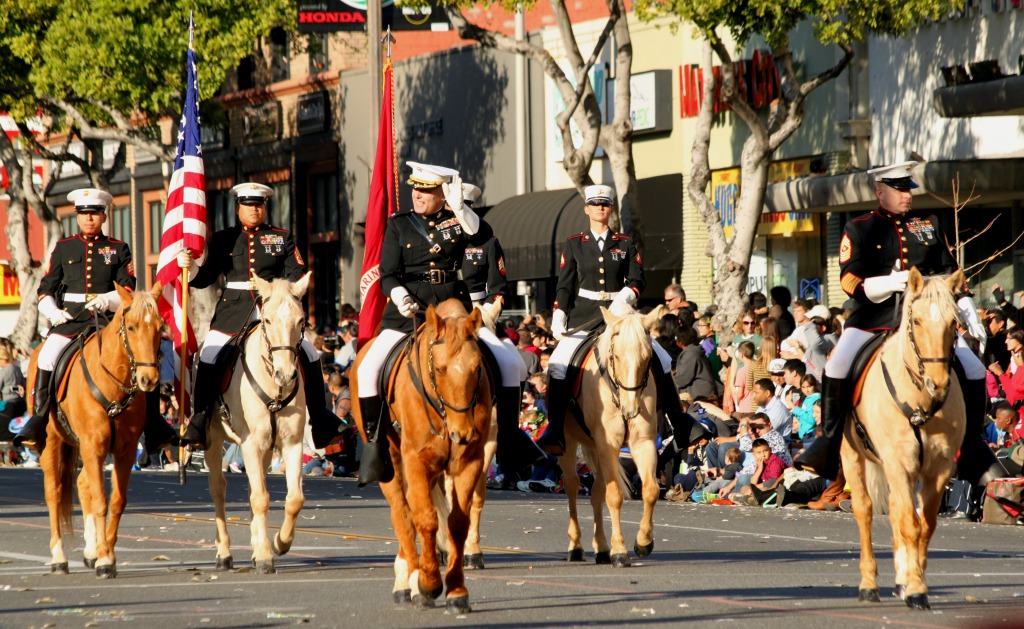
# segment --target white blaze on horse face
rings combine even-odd
[[[146,324],[150,324],[152,321],[152,316],[148,310],[145,314],[143,319]]]
[[[929,312],[930,318],[932,322],[939,323],[941,322],[942,318],[941,310],[938,304],[933,303],[930,305]]]

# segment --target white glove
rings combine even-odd
[[[981,351],[985,347],[987,339],[987,331],[978,314],[977,308],[970,296],[965,295],[956,302],[962,318],[964,326],[971,335],[979,341]]]
[[[497,307],[495,302],[481,304],[480,306],[486,322],[494,322],[497,314],[500,314],[500,309]]]
[[[39,312],[48,319],[52,327],[65,323],[74,318],[65,310],[60,309],[52,296],[46,295],[39,303],[38,308]]]
[[[903,292],[906,288],[909,272],[907,271],[893,271],[887,276],[879,276],[866,278],[864,281],[864,288],[865,294],[873,303],[880,303],[886,300],[893,294],[899,292]]]
[[[635,292],[630,288],[627,287],[620,290],[616,295],[609,307],[609,311],[614,315],[620,317],[633,311],[633,304],[635,304],[637,297]]]
[[[552,315],[551,326],[551,331],[556,340],[561,340],[565,335],[567,331],[567,315],[562,309],[556,309]]]
[[[190,250],[184,247],[177,255],[176,258],[177,263],[180,269],[188,269],[189,273],[189,281],[194,279],[199,269],[198,264],[192,256]]]
[[[92,311],[101,311],[106,310],[112,312],[116,311],[121,306],[121,299],[119,294],[114,290],[109,292],[97,295],[97,297],[85,304],[85,309]]]
[[[410,294],[406,288],[402,286],[398,286],[391,290],[390,295],[391,300],[396,306],[403,317],[411,318],[419,310],[419,306]]]
[[[479,231],[480,219],[478,215],[464,203],[463,197],[462,180],[458,175],[453,175],[451,183],[442,183],[442,190],[447,204],[452,210],[460,224],[464,232],[468,235],[474,235]]]

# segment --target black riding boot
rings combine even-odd
[[[546,455],[526,433],[519,428],[519,413],[522,397],[520,387],[498,387],[496,398],[498,432],[497,441],[497,452],[498,462],[506,475],[524,467],[546,460]]]
[[[23,445],[41,453],[45,447],[46,437],[46,427],[49,419],[50,401],[50,383],[53,371],[38,369],[36,373],[35,385],[33,395],[33,414],[13,440],[13,446],[18,447]]]
[[[824,375],[823,380],[822,403],[822,436],[817,438],[794,459],[794,467],[801,470],[808,469],[829,480],[835,480],[840,470],[840,450],[846,417],[844,406],[844,379],[837,379]]]
[[[146,422],[144,428],[144,437],[147,454],[153,455],[165,447],[178,444],[178,436],[175,432],[161,415],[159,409],[159,403],[160,395],[158,389],[145,394],[146,398]]]
[[[547,420],[547,425],[543,433],[536,443],[540,448],[557,456],[563,454],[565,450],[564,424],[571,393],[572,381],[568,379],[568,373],[567,378],[562,380],[553,378],[549,380],[546,398],[548,415]]]
[[[965,404],[966,418],[965,434],[960,450],[960,454],[957,465],[957,477],[975,486],[984,487],[993,479],[1011,476],[981,436],[984,421],[987,398],[987,394],[984,380],[970,380],[959,378]]]
[[[381,396],[373,396],[365,398],[359,397],[359,403],[364,427],[368,441],[365,445],[360,462],[358,486],[363,486],[372,482],[386,483],[393,480],[395,471],[390,455],[390,444],[387,435],[388,422],[384,418],[386,414]]]
[[[221,372],[216,364],[211,364],[199,362],[195,377],[192,397],[193,413],[184,434],[181,438],[181,442],[197,450],[205,450],[207,446],[207,429],[208,416],[213,410],[213,406],[217,396],[220,392]]]
[[[321,449],[339,438],[347,426],[327,407],[322,365],[319,360],[311,361],[305,353],[300,350],[299,354],[303,372],[303,380],[307,409],[309,415],[314,448]]]
[[[672,427],[677,451],[685,451],[691,445],[703,439],[710,440],[713,436],[705,427],[692,416],[682,410],[678,392],[671,378],[671,374],[663,371],[661,365],[656,356],[652,356],[650,368],[654,376],[658,403],[665,413]]]

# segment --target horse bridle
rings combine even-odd
[[[160,357],[159,352],[157,362],[149,362],[137,361],[129,343],[126,328],[126,319],[131,310],[131,306],[127,305],[122,313],[118,329],[118,334],[128,359],[129,365],[129,373],[128,380],[130,387],[123,386],[116,376],[109,371],[101,359],[100,365],[103,370],[112,381],[124,397],[121,401],[109,401],[96,386],[89,372],[84,359],[84,352],[80,354],[80,358],[87,383],[94,397],[106,410],[110,418],[115,417],[131,406],[138,391],[136,376],[138,367],[151,367],[159,369],[160,365]],[[99,351],[102,357],[102,342],[101,331],[97,328],[97,342]]]
[[[885,382],[892,399],[915,428],[923,424],[942,408],[949,394],[951,387],[947,386],[941,396],[930,396],[931,403],[928,409],[914,408],[899,398],[889,370],[883,360],[882,367]],[[922,297],[918,295],[911,300],[907,307],[908,340],[918,364],[918,370],[916,374],[904,360],[904,366],[918,390],[923,392],[925,385],[925,363],[938,363],[947,365],[947,373],[952,370],[953,347],[944,357],[923,357],[916,343],[914,335],[913,312],[913,304]]]
[[[628,386],[621,383],[615,374],[615,357],[613,352],[607,357],[607,369],[601,359],[599,349],[595,345],[594,352],[600,374],[611,389],[613,394],[613,399],[616,409],[621,409],[620,391],[636,392],[645,389],[648,383],[650,372],[650,356],[648,359],[648,368],[644,369],[644,375],[642,380],[638,386]],[[611,335],[611,343],[613,343],[618,334],[615,333]]]
[[[296,395],[299,387],[298,379],[288,395],[282,396],[283,389],[279,389],[277,395],[273,397],[266,393],[256,380],[248,366],[243,343],[242,353],[243,357],[242,364],[244,373],[251,386],[272,416],[281,411]],[[273,351],[290,351],[293,355],[293,363],[297,363],[306,325],[303,319],[299,326],[300,333],[298,342],[293,346],[275,346],[271,345],[266,329],[266,320],[261,318],[260,323],[261,334],[266,348],[266,355],[262,356],[262,362],[265,371],[269,377],[273,378]]]
[[[448,412],[463,413],[470,411],[476,407],[479,399],[479,386],[475,388],[473,396],[467,405],[460,407],[454,405],[445,400],[438,387],[434,362],[433,347],[444,343],[445,339],[436,339],[429,341],[427,349],[428,374],[434,398],[426,391],[422,378],[416,371],[416,364],[419,357],[419,335],[417,331],[411,350],[412,358],[409,362],[410,377],[417,391],[421,396],[428,425],[433,435],[442,438],[447,434],[447,426]],[[441,418],[443,433],[438,431],[429,419],[429,413],[426,412],[428,403]],[[482,363],[477,368],[476,375],[478,383],[482,374]]]

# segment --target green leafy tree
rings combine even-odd
[[[671,15],[694,27],[705,43],[702,65],[704,79],[703,97],[692,149],[692,174],[687,188],[710,233],[708,249],[716,267],[711,298],[720,307],[718,318],[730,337],[731,325],[746,306],[745,292],[752,249],[765,198],[768,169],[775,152],[803,123],[807,98],[814,91],[840,75],[852,61],[856,43],[864,40],[869,32],[899,36],[927,18],[935,18],[962,4],[962,0],[757,0],[744,2],[716,0],[636,0],[635,11],[644,20]],[[712,71],[714,54],[721,64],[721,97],[750,131],[741,153],[741,185],[732,237],[726,239],[719,214],[707,192],[711,174],[708,155],[713,114],[715,79]],[[774,57],[781,95],[771,104],[766,117],[760,116],[738,93],[730,48],[722,39],[721,33],[728,32],[739,47],[757,35],[764,38]],[[816,39],[823,44],[838,46],[842,55],[832,67],[802,82],[795,73],[790,41],[794,28],[806,21],[813,24]]]
[[[23,131],[16,143],[0,138],[0,155],[11,173],[9,237],[13,266],[18,274],[23,295],[33,295],[44,265],[31,260],[28,252],[26,222],[29,207],[44,221],[51,245],[61,228],[45,202],[45,192],[32,185],[32,159],[48,159],[55,164],[49,185],[60,179],[61,163],[75,162],[94,186],[106,189],[111,178],[124,167],[127,145],[152,154],[166,163],[173,160],[176,141],[164,142],[161,125],[178,118],[184,93],[184,60],[189,40],[188,23],[190,12],[195,16],[194,46],[198,53],[200,101],[210,99],[220,88],[228,72],[253,52],[255,43],[276,25],[293,26],[296,6],[288,0],[191,0],[187,2],[164,2],[157,0],[0,0],[0,111],[8,111]],[[18,346],[26,348],[34,332],[37,318],[35,299],[23,299],[17,332]],[[119,147],[112,165],[103,166],[103,145],[115,141]],[[73,139],[81,140],[87,152],[83,158],[70,154],[66,149]],[[37,137],[26,131],[29,118],[40,121],[45,127]],[[47,137],[60,134],[68,139],[64,146],[50,146]]]

